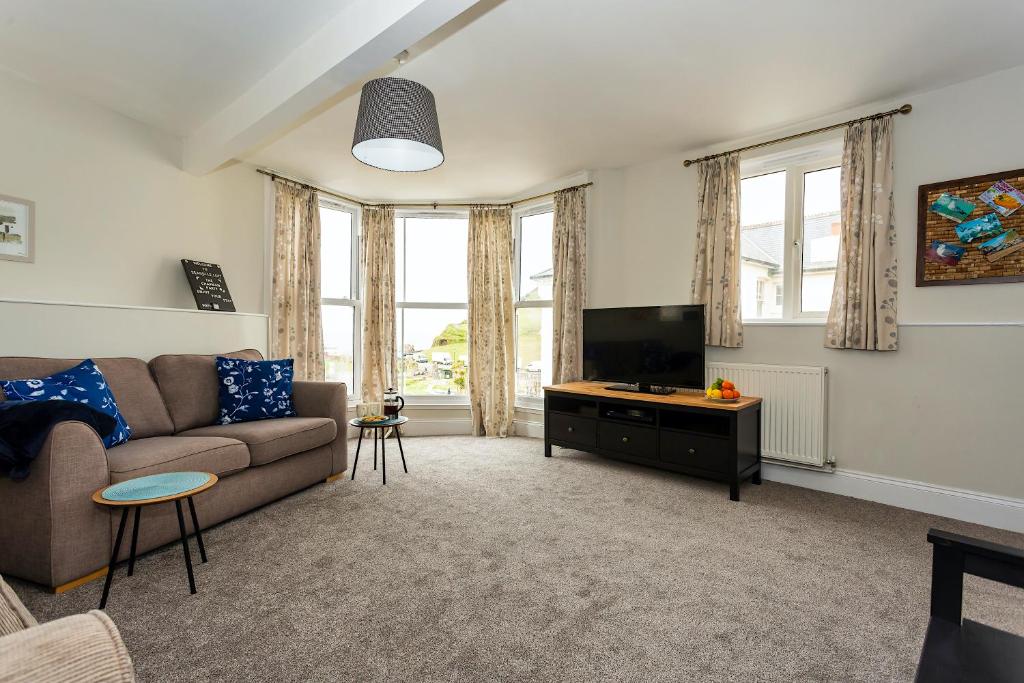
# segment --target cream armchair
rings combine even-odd
[[[105,613],[94,610],[85,614],[70,616],[39,625],[10,588],[0,577],[0,683],[128,683],[136,680],[131,660],[116,627]]]

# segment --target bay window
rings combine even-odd
[[[327,381],[345,381],[350,397],[358,394],[357,376],[358,370],[360,321],[358,255],[359,251],[356,213],[352,207],[326,199],[321,199],[319,212],[321,225],[321,300],[323,324],[325,374]]]
[[[527,405],[535,405],[543,399],[542,387],[551,383],[553,336],[553,321],[552,306],[553,284],[552,235],[553,225],[553,207],[549,204],[516,213],[514,217],[515,239],[515,254],[514,275],[515,279],[516,347],[516,402]]]

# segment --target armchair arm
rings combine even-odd
[[[333,453],[331,475],[343,472],[347,469],[348,446],[347,441],[347,388],[344,383],[330,382],[296,381],[293,384],[293,399],[297,414],[301,417],[325,417],[334,419],[337,426],[337,434],[334,441],[330,443]]]
[[[4,683],[83,683],[128,683],[136,680],[132,663],[125,646],[115,626],[103,612],[94,610],[88,613],[62,618],[0,638],[0,680]]]
[[[99,435],[89,426],[77,420],[57,424],[51,431],[36,459],[32,463],[28,477],[20,482],[0,478],[0,499],[5,503],[0,519],[0,546],[6,550],[0,553],[0,572],[54,587],[84,576],[107,565],[111,546],[110,515],[91,501],[92,492],[110,483],[106,452]]]

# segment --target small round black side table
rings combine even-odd
[[[179,528],[191,594],[196,594],[196,588],[181,501],[187,500],[202,563],[208,561],[192,496],[212,488],[219,480],[215,474],[203,472],[176,472],[141,477],[129,480],[100,489],[93,494],[92,499],[97,504],[114,508],[120,507],[122,512],[114,546],[109,564],[99,609],[103,610],[107,602],[129,512],[134,506],[135,510],[127,576],[133,576],[138,535],[142,506],[169,502],[175,503]]]
[[[401,416],[379,421],[365,421],[360,418],[350,419],[350,425],[359,428],[360,432],[355,459],[353,466],[351,480],[355,478],[364,430],[369,430],[373,433],[374,443],[374,469],[377,469],[377,447],[378,435],[380,440],[382,481],[386,486],[386,459],[384,431],[389,428],[395,428],[395,432],[405,473],[408,473],[400,435],[399,427],[408,422],[408,418]]]

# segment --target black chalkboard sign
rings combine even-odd
[[[180,259],[189,282],[197,307],[202,310],[224,311],[232,312],[236,310],[220,266],[216,264],[185,259]]]

